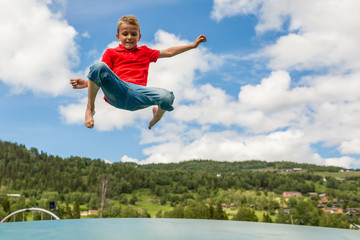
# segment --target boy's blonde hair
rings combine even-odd
[[[140,24],[136,17],[131,15],[126,15],[122,17],[121,17],[118,22],[117,29],[117,33],[119,33],[120,28],[121,24],[125,23],[137,26],[139,29],[139,33],[140,31]]]

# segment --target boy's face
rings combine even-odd
[[[119,31],[116,35],[117,39],[121,42],[122,46],[127,49],[131,49],[136,46],[141,37],[140,31],[138,26],[130,24],[124,23],[123,22],[120,26]]]

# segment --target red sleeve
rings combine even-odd
[[[150,62],[156,62],[158,59],[160,52],[159,50],[151,49],[152,48],[147,48],[148,52],[148,57],[149,55]]]
[[[112,65],[111,54],[110,49],[107,49],[104,54],[103,53],[102,59],[101,61],[107,64],[110,69],[112,69],[112,67],[113,63]]]

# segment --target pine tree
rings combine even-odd
[[[272,223],[272,220],[269,214],[267,213],[263,213],[263,217],[262,222],[267,222]]]
[[[228,217],[225,211],[224,211],[220,202],[218,202],[214,212],[214,219],[225,220],[229,219],[228,218]]]
[[[74,204],[73,214],[73,218],[78,219],[80,219],[80,208],[79,203],[77,200]]]
[[[63,218],[66,219],[71,219],[73,218],[73,214],[71,208],[67,202],[66,205],[66,206],[63,213]]]
[[[7,213],[11,212],[10,211],[10,203],[7,198],[4,198],[2,201],[1,206],[2,206],[4,211]]]

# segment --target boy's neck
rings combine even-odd
[[[136,49],[138,46],[137,45],[130,49],[126,48],[120,43],[119,45],[126,50],[129,51]]]

